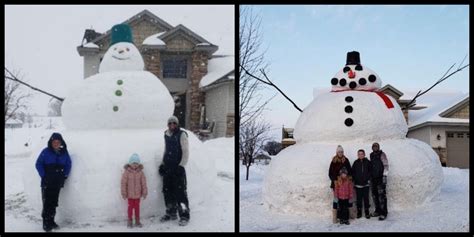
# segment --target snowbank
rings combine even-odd
[[[229,178],[234,178],[235,169],[234,171],[235,158],[234,154],[235,152],[234,148],[235,142],[234,137],[230,137],[228,138],[218,138],[205,141],[202,146],[202,150],[205,150],[208,158],[214,161],[218,172],[218,175],[223,176]]]

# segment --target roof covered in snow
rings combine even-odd
[[[221,79],[227,78],[231,80],[235,80],[233,76],[228,74],[234,73],[235,67],[235,58],[233,54],[229,56],[223,56],[211,58],[208,62],[208,73],[201,79],[200,84],[200,88],[206,87],[216,82]]]
[[[162,35],[167,32],[162,32],[155,34],[148,37],[144,40],[142,44],[145,45],[166,45],[165,42],[160,39],[160,35],[161,37]]]
[[[83,47],[88,48],[99,48],[99,46],[91,42],[88,43],[83,45]]]
[[[469,100],[469,93],[465,93],[458,91],[446,91],[442,92],[430,92],[416,99],[416,106],[426,106],[427,108],[419,110],[409,110],[408,119],[409,119],[408,124],[409,128],[412,129],[419,127],[423,124],[431,122],[440,123],[465,124],[469,124],[469,119],[457,118],[451,118],[443,117],[443,113],[462,103],[464,103]],[[407,92],[399,99],[412,99],[416,94],[416,92]]]
[[[20,120],[11,118],[7,120],[6,123],[7,124],[22,124],[24,123]]]

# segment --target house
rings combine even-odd
[[[5,128],[13,128],[11,129],[18,128],[22,128],[23,126],[23,122],[20,120],[11,118],[7,120],[5,124]]]
[[[221,137],[225,136],[229,137],[234,136],[235,96],[235,57],[233,56],[212,57],[208,63],[208,73],[200,80],[200,89],[204,92],[205,102],[205,121],[213,124],[213,128],[211,132],[212,137]]]
[[[204,108],[212,107],[205,104],[220,100],[234,104],[229,100],[230,92],[222,98],[216,98],[217,93],[213,93],[211,85],[214,89],[225,90],[224,87],[230,87],[230,81],[225,81],[224,77],[230,80],[232,75],[220,75],[215,76],[220,78],[208,79],[216,84],[210,83],[208,87],[200,87],[200,83],[204,76],[210,73],[209,63],[213,60],[219,61],[218,56],[213,54],[218,50],[218,46],[213,44],[183,25],[172,26],[149,11],[144,10],[123,22],[131,27],[133,35],[133,41],[142,54],[145,64],[145,70],[149,71],[158,77],[169,90],[175,101],[175,108],[174,115],[177,116],[184,128],[197,132],[202,126]],[[111,32],[99,33],[87,28],[84,35],[82,44],[77,47],[78,54],[83,57],[84,67],[84,79],[99,72],[99,65],[103,56],[109,47]],[[223,113],[216,116],[214,111],[209,111],[209,119],[216,119],[216,136],[233,135],[233,115],[230,111],[233,107],[228,106],[219,112]],[[232,124],[232,129],[222,129],[222,123]],[[206,98],[206,94],[211,98]]]
[[[463,168],[469,168],[469,94],[458,92],[430,92],[416,99],[416,104],[420,107],[425,107],[424,109],[416,110],[409,110],[408,131],[407,137],[411,138],[415,138],[429,144],[439,156],[443,166]],[[412,98],[416,93],[414,93],[403,96],[407,98]]]
[[[282,140],[281,145],[282,143],[282,149],[286,148],[287,147],[295,144],[296,142],[293,136],[294,128],[285,128],[283,125],[282,130]]]

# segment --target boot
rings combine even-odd
[[[188,220],[186,219],[180,219],[179,224],[179,226],[184,226],[188,224]]]
[[[58,224],[54,222],[54,219],[51,224],[52,229],[58,229],[61,228],[57,225]]]
[[[139,218],[136,218],[135,223],[135,227],[141,228],[142,226],[142,225]]]
[[[370,219],[370,214],[368,209],[365,209],[365,217],[368,219]]]
[[[43,230],[46,232],[51,232],[52,228],[53,229],[50,223],[49,224],[49,220],[45,219],[47,220],[43,220]]]
[[[133,222],[132,219],[129,219],[127,223],[127,227],[130,228],[134,227],[133,226]]]
[[[370,215],[373,217],[377,217],[381,215],[376,211]]]
[[[178,219],[177,218],[177,216],[173,216],[166,214],[160,218],[160,222],[164,222],[174,220]]]
[[[351,225],[350,224],[349,220],[345,220],[345,224],[347,225]]]
[[[379,217],[379,221],[382,221],[386,219],[386,216],[384,215],[380,215]]]
[[[357,217],[358,219],[362,217],[362,212],[361,208],[358,208],[357,211]]]

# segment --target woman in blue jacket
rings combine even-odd
[[[48,232],[59,227],[54,220],[56,212],[56,208],[58,205],[58,199],[60,190],[64,185],[64,183],[70,173],[71,167],[71,161],[66,144],[60,133],[53,133],[48,141],[48,148],[43,149],[36,162],[36,168],[41,178],[41,182],[43,206],[42,214],[43,222],[43,229]]]

